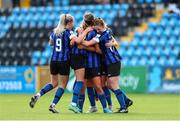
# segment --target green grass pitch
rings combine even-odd
[[[128,96],[132,98],[134,102],[133,106],[129,108],[129,113],[127,114],[103,114],[102,111],[99,101],[97,103],[98,108],[98,112],[93,114],[75,114],[67,110],[71,100],[72,94],[66,93],[64,95],[57,106],[56,107],[60,113],[58,114],[52,114],[52,113],[48,111],[49,104],[50,104],[54,95],[53,93],[49,93],[41,98],[37,103],[34,109],[30,108],[28,102],[29,104],[30,97],[33,95],[21,94],[5,94],[7,95],[1,94],[0,97],[0,120],[134,120],[132,119],[138,120],[142,119],[143,120],[180,120],[180,95],[176,94],[128,94]],[[86,112],[89,106],[89,103],[87,97],[86,98],[84,109],[84,112]],[[112,96],[114,105],[114,111],[117,107],[118,109],[118,104],[114,96]]]

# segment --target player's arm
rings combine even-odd
[[[52,46],[53,46],[53,41],[54,33],[52,33],[49,38],[49,45]]]
[[[113,47],[111,46],[118,47],[119,45],[117,41],[116,41],[114,37],[112,37],[112,38],[109,42],[105,44],[107,48],[108,47]]]
[[[92,52],[96,52],[96,48],[94,46],[90,46],[88,47],[81,44],[79,44],[78,47],[80,49],[84,49]]]
[[[82,43],[81,44],[88,47],[91,46],[95,45],[95,44],[99,43],[99,39],[97,35],[96,37],[95,37],[89,41],[82,41]]]
[[[99,44],[95,44],[95,47],[96,53],[101,54],[102,54],[102,52],[99,46]]]
[[[80,44],[83,40],[87,34],[89,32],[93,30],[93,28],[92,27],[88,27],[77,37],[78,36],[74,36],[71,40],[72,42],[70,43],[74,43],[74,42],[78,44]]]
[[[53,46],[53,42],[50,38],[49,43],[50,44],[48,45]]]

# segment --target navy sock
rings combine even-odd
[[[80,94],[78,101],[78,105],[79,109],[81,109],[82,111],[84,103],[85,99],[85,94]]]
[[[126,108],[126,106],[123,94],[121,90],[119,89],[112,91],[114,92],[119,103],[121,107],[122,108],[124,108],[122,109]]]
[[[112,105],[111,95],[109,90],[106,86],[102,88],[104,89],[103,90],[105,94],[108,105]]]
[[[99,99],[104,110],[107,106],[106,103],[106,99],[105,94],[99,94],[98,97],[99,95]]]
[[[122,92],[125,102],[127,102],[129,99],[123,91]]]
[[[48,92],[53,89],[53,85],[50,83],[46,84],[40,91],[40,95],[42,96]]]
[[[77,81],[74,88],[73,93],[72,103],[73,103],[77,104],[79,95],[80,95],[81,90],[83,86],[83,82],[79,81]]]
[[[88,99],[89,97],[90,104],[91,106],[95,106],[96,105],[95,101],[95,97],[94,94],[95,96],[93,87],[87,87]]]
[[[94,92],[94,96],[97,100],[98,99],[98,95],[96,90],[97,89],[93,88]]]
[[[57,104],[60,99],[62,96],[64,92],[64,89],[62,88],[58,88],[54,97],[53,103],[56,104]]]
[[[75,80],[73,87],[73,91],[75,86],[76,85],[77,81]]]

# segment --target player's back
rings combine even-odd
[[[71,32],[71,31],[67,29],[66,29],[59,35],[53,33],[52,32],[51,37],[53,41],[53,52],[51,60],[54,61],[66,61],[70,59],[70,37],[69,39]]]

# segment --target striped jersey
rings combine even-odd
[[[53,51],[51,61],[65,61],[70,60],[70,41],[75,34],[74,35],[73,31],[66,29],[65,28],[64,32],[63,32],[59,35],[58,35],[53,32],[50,36],[50,40],[54,41],[53,42]]]
[[[100,55],[95,52],[87,51],[86,54],[86,68],[93,68],[100,67],[101,63],[100,62]],[[89,41],[95,37],[96,37],[97,33],[96,30],[92,30],[94,31],[89,32],[87,35],[85,40],[88,41]]]
[[[105,58],[105,59],[107,65],[119,62],[121,61],[121,57],[117,50],[114,46],[110,47],[110,48],[105,46],[105,44],[109,42],[112,38],[112,33],[111,29],[106,29],[106,31],[105,31],[99,35],[98,33],[97,36],[95,38],[96,41],[98,42],[103,53],[103,55]]]
[[[71,46],[71,54],[82,54],[82,55],[86,54],[86,50],[84,49],[79,49],[76,43],[72,48]],[[78,37],[78,32],[77,35]]]

